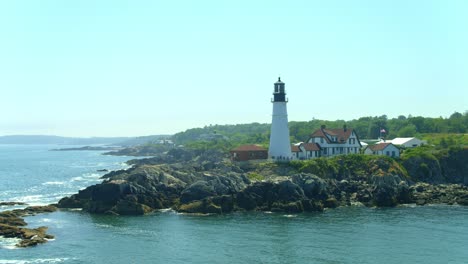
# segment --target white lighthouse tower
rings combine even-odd
[[[273,112],[272,119],[270,140],[269,151],[269,158],[276,161],[288,161],[292,159],[292,154],[289,133],[287,111],[287,102],[285,90],[285,82],[284,84],[279,77],[278,80],[274,85],[273,100],[272,98],[273,108]]]

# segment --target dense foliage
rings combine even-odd
[[[293,161],[289,164],[300,172],[311,173],[322,177],[338,179],[345,178],[351,178],[358,179],[370,174],[379,175],[384,173],[382,169],[388,172],[400,175],[406,177],[408,177],[406,170],[401,165],[391,158],[384,156],[379,156],[356,154],[352,154],[348,155],[342,155],[329,158],[318,158],[301,161]]]
[[[375,139],[379,137],[381,129],[385,129],[387,138],[404,137],[419,137],[428,141],[429,144],[439,145],[443,148],[458,145],[468,145],[468,139],[466,135],[468,128],[468,111],[463,114],[456,112],[448,118],[441,117],[437,118],[405,116],[401,115],[396,118],[388,119],[386,115],[371,117],[363,117],[348,121],[340,120],[332,121],[320,120],[316,119],[309,121],[293,121],[289,122],[291,142],[299,142],[306,141],[311,133],[324,125],[329,128],[341,128],[345,124],[349,128],[354,128],[360,139]],[[226,149],[244,144],[257,144],[268,146],[270,128],[270,124],[250,123],[252,124],[224,125],[212,125],[201,128],[189,129],[183,132],[178,133],[173,136],[174,141],[178,144],[182,144],[196,148],[219,148]]]

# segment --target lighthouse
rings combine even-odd
[[[272,98],[273,108],[271,129],[269,151],[269,158],[275,161],[288,161],[292,159],[292,154],[290,142],[289,133],[287,111],[287,102],[285,90],[285,84],[279,77],[278,80],[274,85],[273,100]]]

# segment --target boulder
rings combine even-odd
[[[292,182],[296,184],[303,190],[303,194],[310,199],[324,199],[329,196],[328,185],[326,181],[315,175],[302,173],[300,174],[296,174],[291,177]]]
[[[239,208],[246,210],[253,210],[259,207],[269,206],[269,202],[277,200],[277,194],[272,191],[274,183],[270,182],[254,182],[254,183],[238,193],[237,192],[236,198],[237,204]]]
[[[302,203],[299,201],[295,201],[297,202],[275,202],[271,205],[271,209],[269,209],[273,212],[277,212],[294,213],[300,213],[304,211],[304,209]]]
[[[409,199],[409,189],[406,182],[403,181],[399,176],[387,174],[382,176],[372,176],[371,179],[372,189],[371,189],[373,200],[374,205],[378,206],[389,207],[396,206],[402,200]]]
[[[14,216],[10,217],[6,217],[0,216],[0,224],[3,224],[13,226],[25,226],[27,225],[23,218],[18,217]]]
[[[309,212],[320,212],[324,210],[324,206],[322,202],[320,201],[305,199],[301,201],[304,211]]]
[[[129,199],[125,199],[127,200],[122,200],[117,203],[109,212],[114,213],[120,215],[143,215],[153,211],[154,210],[150,207],[144,204],[138,203],[136,199],[135,200]]]
[[[219,214],[222,213],[222,208],[219,206],[213,203],[214,202],[210,199],[204,199],[200,201],[193,201],[186,204],[182,204],[178,209],[180,212],[191,213],[215,214]]]
[[[273,190],[277,195],[277,196],[269,202],[273,202],[276,200],[289,202],[301,200],[305,198],[303,189],[298,185],[289,180],[285,180],[278,183]]]
[[[195,200],[199,200],[203,199],[207,197],[213,196],[217,194],[214,189],[213,185],[205,181],[197,181],[191,185],[186,189],[182,191],[180,198],[181,203],[187,203]]]
[[[332,197],[328,198],[324,201],[323,206],[327,208],[335,208],[339,206],[340,204],[336,198]]]

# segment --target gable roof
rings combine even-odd
[[[309,136],[311,137],[309,138],[317,137],[321,137],[326,139],[327,143],[346,143],[349,138],[352,134],[354,130],[353,128],[347,128],[346,130],[342,128],[338,129],[330,129],[322,128],[317,130]],[[337,141],[335,142],[331,141],[327,135],[337,137]],[[355,132],[357,139],[358,137],[356,133]],[[359,140],[359,138],[358,141],[360,144]]]
[[[231,150],[231,152],[238,151],[267,151],[266,149],[257,145],[243,145]]]
[[[320,150],[320,146],[316,143],[304,143],[303,145],[305,150],[308,151],[318,151]]]
[[[309,138],[317,137],[321,137],[326,139],[327,143],[331,143],[331,142],[327,136],[326,137],[324,130],[326,129],[319,129],[317,130],[309,136],[311,137]]]
[[[371,145],[367,147],[373,151],[379,151],[383,150],[389,146],[394,144],[391,143],[378,143],[380,144]]]

